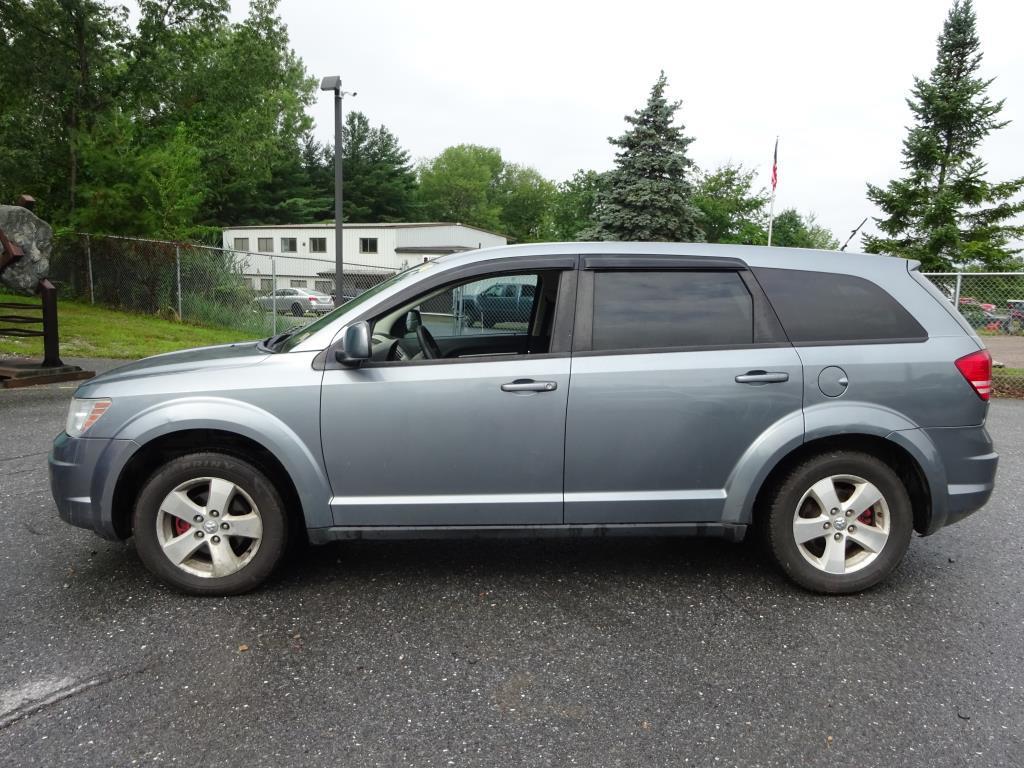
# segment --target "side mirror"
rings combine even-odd
[[[365,360],[369,360],[371,356],[370,324],[364,320],[346,326],[342,333],[343,348],[335,351],[335,359],[343,365],[355,367]]]

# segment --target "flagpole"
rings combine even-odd
[[[767,246],[771,248],[773,229],[774,213],[777,179],[777,154],[779,137],[777,135],[773,155],[773,162],[771,176],[772,196],[771,194],[769,221],[767,242]]]

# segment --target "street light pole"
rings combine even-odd
[[[323,77],[320,86],[321,91],[334,91],[334,115],[335,127],[334,151],[335,173],[335,202],[334,206],[335,226],[335,307],[344,303],[343,292],[343,152],[343,99],[345,95],[357,96],[357,92],[347,92],[342,90],[340,76]]]

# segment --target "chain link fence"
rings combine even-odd
[[[185,243],[81,234],[56,239],[49,277],[59,285],[61,297],[140,314],[154,315],[191,324],[239,330],[239,339],[268,335],[307,322],[333,309],[336,293],[335,260],[225,249]],[[489,278],[438,292],[418,305],[425,323],[435,335],[450,336],[476,333],[506,334],[525,333],[534,301],[536,275],[521,275],[502,278]],[[399,269],[346,262],[342,288],[344,300],[351,299],[395,274]]]
[[[261,337],[305,323],[333,309],[336,286],[334,260],[230,250],[200,245],[109,236],[75,235],[55,239],[50,276],[60,289],[61,297],[192,324],[238,330],[240,339]],[[1003,396],[1024,397],[1024,272],[1000,273],[927,273],[927,276],[983,339],[994,357],[993,392]],[[448,336],[478,333],[525,333],[536,292],[536,275],[490,278],[442,291],[417,306],[434,335]],[[346,262],[341,296],[350,299],[393,275],[398,269]]]
[[[153,315],[196,325],[239,330],[239,339],[265,336],[307,322],[333,309],[336,288],[334,260],[230,250],[201,245],[110,236],[74,235],[55,239],[49,278],[58,284],[62,297],[140,314]],[[350,299],[393,275],[397,269],[346,262],[342,286],[344,299]]]
[[[975,330],[991,351],[995,365],[993,372],[993,394],[1000,396],[1024,397],[1024,272],[987,273],[979,272],[958,273],[925,273]]]

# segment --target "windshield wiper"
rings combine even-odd
[[[261,342],[260,346],[269,351],[274,352],[277,345],[296,332],[297,329],[294,328],[271,336]]]

